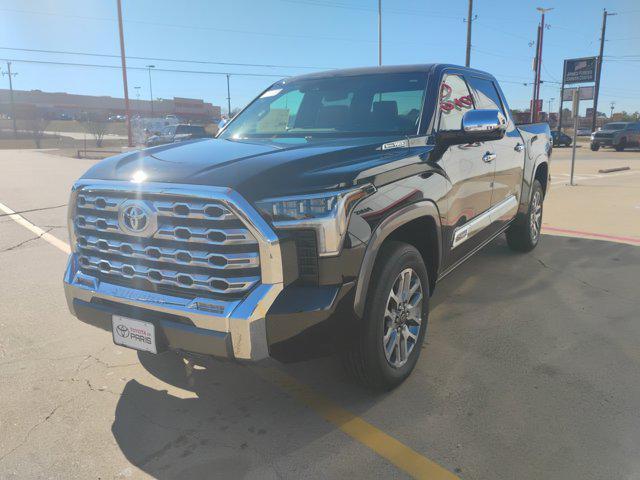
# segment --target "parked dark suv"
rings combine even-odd
[[[591,150],[596,151],[601,147],[613,147],[618,151],[623,151],[626,147],[640,146],[640,122],[615,122],[605,124],[602,128],[591,135]]]
[[[572,138],[560,131],[551,131],[551,135],[553,142],[553,146],[567,146],[565,147],[571,146],[572,142]]]

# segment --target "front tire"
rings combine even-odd
[[[514,223],[507,229],[506,236],[509,247],[513,250],[521,252],[527,252],[533,250],[537,245],[539,241],[542,219],[544,195],[544,191],[539,180],[533,181],[531,199],[526,219],[524,223]]]
[[[593,151],[598,151],[600,147],[600,145],[596,143],[591,143],[590,148]]]
[[[381,249],[373,272],[363,319],[358,322],[352,339],[347,344],[343,353],[344,366],[350,375],[367,387],[383,390],[390,390],[400,384],[410,375],[418,360],[425,335],[428,317],[429,281],[427,269],[418,250],[411,245],[402,242],[390,241]]]

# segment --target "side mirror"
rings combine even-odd
[[[462,130],[447,130],[438,132],[437,137],[438,141],[444,144],[450,145],[461,144],[467,144],[501,139],[505,135],[507,124],[506,117],[498,110],[492,109],[468,110],[462,118]]]

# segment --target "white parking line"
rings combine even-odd
[[[20,225],[26,228],[47,242],[65,253],[70,254],[71,252],[68,244],[33,224],[23,217],[15,212],[7,206],[1,203],[0,204],[0,210],[7,214],[10,218]]]
[[[579,181],[594,180],[614,177],[626,175],[630,175],[640,173],[640,171],[636,170],[631,170],[617,173],[603,174],[578,174],[574,175],[574,181]],[[552,178],[561,176],[566,178],[562,180],[551,181],[551,185],[566,184],[569,180],[570,174],[559,173],[557,174],[552,174]]]

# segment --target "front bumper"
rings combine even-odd
[[[591,139],[591,144],[602,146],[613,146],[613,139],[611,138],[597,138],[597,137],[592,140]]]
[[[64,278],[65,295],[70,312],[83,322],[111,331],[111,316],[115,314],[151,321],[159,333],[159,349],[173,349],[232,358],[257,361],[269,356],[265,321],[267,312],[282,290],[282,283],[260,285],[253,290],[242,301],[226,302],[202,298],[188,299],[134,289],[100,281],[79,271],[76,256],[71,254]]]
[[[343,332],[352,316],[354,281],[332,286],[304,287],[289,286],[283,290],[283,284],[259,285],[242,301],[224,302],[207,299],[187,299],[129,288],[100,281],[79,271],[75,256],[71,254],[64,279],[64,286],[67,303],[72,314],[82,321],[110,332],[112,328],[112,315],[119,315],[151,322],[155,326],[158,351],[176,350],[233,359],[257,361],[270,356],[285,362],[304,360],[328,353],[333,347],[335,329]]]

